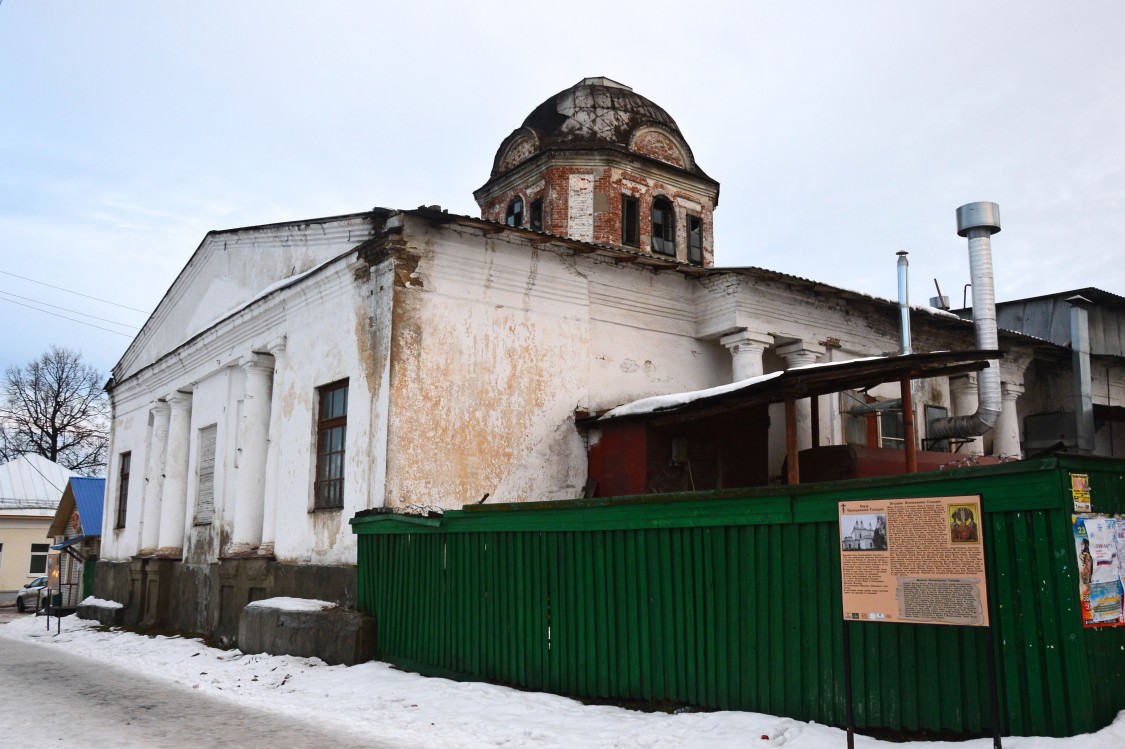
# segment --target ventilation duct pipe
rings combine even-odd
[[[906,251],[900,251],[896,253],[898,257],[897,265],[898,277],[898,297],[901,320],[902,354],[907,355],[912,353],[908,283],[908,263]]]
[[[960,206],[956,212],[959,237],[967,237],[973,302],[972,306],[977,348],[981,350],[997,350],[998,342],[990,239],[991,235],[1000,231],[999,207],[995,202],[977,202]],[[950,417],[933,422],[929,430],[929,438],[954,438],[979,436],[991,429],[997,422],[1001,407],[1001,386],[998,360],[989,360],[989,366],[978,374],[978,409],[974,415]]]

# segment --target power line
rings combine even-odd
[[[144,314],[148,314],[148,311],[131,307],[85,294],[60,287],[13,273],[6,271],[0,270],[0,274],[8,275],[45,286],[105,303]]]
[[[135,330],[139,330],[138,326],[131,325],[100,317],[75,310],[48,303],[2,290],[0,290],[0,295],[6,295],[52,308],[106,322]]]
[[[0,300],[7,301],[11,303],[48,314],[91,327],[127,337],[132,337],[131,334],[118,331],[106,328],[83,321],[45,310],[13,300],[0,297]]]

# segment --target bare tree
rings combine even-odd
[[[80,352],[54,346],[24,367],[9,366],[6,371],[0,406],[0,459],[8,461],[22,454],[38,454],[82,475],[97,475],[105,465],[108,442],[109,416],[108,402],[102,387],[103,377],[95,367],[84,363]]]

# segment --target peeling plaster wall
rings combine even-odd
[[[692,338],[691,281],[676,273],[660,274],[589,257],[488,238],[466,229],[432,228],[412,219],[407,225],[399,266],[413,271],[396,275],[391,373],[387,505],[451,507],[479,500],[488,492],[490,502],[560,499],[580,496],[586,477],[586,451],[573,422],[575,409],[606,407],[646,395],[715,385],[715,347]]]
[[[396,278],[391,374],[387,504],[400,507],[413,505],[456,506],[480,499],[487,491],[495,502],[579,495],[585,478],[584,451],[571,421],[574,408],[585,396],[585,361],[589,332],[585,283],[571,261],[551,252],[511,246],[451,231],[430,230],[412,221],[406,253],[418,262],[413,276]]]

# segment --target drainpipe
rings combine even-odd
[[[977,348],[983,350],[996,350],[998,343],[990,236],[1000,231],[999,205],[991,202],[977,202],[960,206],[956,212],[959,236],[967,237],[973,298],[973,315]],[[996,424],[1001,408],[1001,386],[998,360],[989,360],[989,366],[978,374],[978,408],[975,414],[968,416],[957,416],[934,421],[929,432],[929,438],[950,438],[981,436]]]
[[[1094,429],[1088,312],[1090,301],[1081,296],[1076,295],[1065,300],[1071,305],[1070,315],[1073,383],[1075,399],[1075,409],[1077,448],[1080,453],[1091,455],[1094,451]]]

